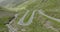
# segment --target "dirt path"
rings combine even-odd
[[[57,32],[59,32],[59,30],[53,27],[51,22],[47,21],[46,22],[44,25],[48,30],[49,28]]]

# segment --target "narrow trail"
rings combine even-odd
[[[7,28],[8,26],[9,32],[11,31],[12,32],[16,32],[18,30],[14,28],[10,25],[10,24],[14,22],[18,15],[19,14],[15,14],[15,18],[8,24],[6,24]]]
[[[9,24],[13,23],[18,16],[20,14],[16,14],[14,15],[15,17]]]
[[[11,32],[14,32],[14,28],[10,25],[8,24],[6,25]]]
[[[45,14],[44,14],[42,10],[39,10],[38,13],[50,19],[54,20],[58,22],[60,22],[60,19],[57,19],[49,16]]]
[[[10,25],[8,24],[6,25],[11,32],[17,32],[17,29],[14,28]]]
[[[28,13],[28,10],[25,15],[19,20],[18,24],[23,26],[27,26],[31,24],[33,20],[34,15],[36,11],[33,11],[32,15],[31,16],[27,22],[27,23],[22,22],[24,21],[24,19]]]

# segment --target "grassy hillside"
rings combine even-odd
[[[27,3],[24,4],[24,3],[22,5],[20,5],[17,7],[20,12],[18,13],[20,15],[18,16],[17,20],[15,20],[16,22],[12,23],[12,25],[14,28],[18,28],[18,32],[60,32],[60,29],[59,28],[60,28],[60,22],[56,21],[57,20],[51,19],[51,18],[47,17],[48,16],[55,18],[55,19],[60,19],[60,15],[59,14],[60,14],[60,9],[59,8],[60,7],[60,3],[59,2],[60,0],[37,0],[33,2],[32,0]],[[24,23],[27,23],[31,16],[33,11],[36,11],[33,20],[32,20],[32,23],[29,25],[28,26],[23,26],[23,24],[22,25],[17,24],[19,21],[25,15],[25,13],[27,13],[27,11],[29,11],[29,13],[27,14],[27,16],[24,18]],[[43,15],[39,13],[39,10],[42,10],[44,13]],[[26,31],[22,31],[22,29],[25,29]],[[46,17],[45,15],[47,15]],[[46,14],[44,15],[44,14]],[[23,21],[21,20],[21,21]]]
[[[31,0],[28,0],[28,1],[16,6],[13,8],[8,8],[6,9],[16,11],[17,9],[17,14],[19,14],[17,18],[15,19],[14,20],[12,24],[11,22],[12,27],[18,31],[15,32],[60,32],[60,0],[33,0],[35,1]],[[5,20],[5,17],[2,17],[1,20],[3,20],[3,24],[7,18],[8,19],[10,17],[11,17],[11,14],[9,14],[10,16],[8,18],[7,15]],[[13,14],[15,13],[11,12],[9,13],[13,13]],[[29,21],[30,21],[30,22],[29,23]],[[11,27],[11,29],[12,29],[12,28]]]
[[[10,18],[14,16],[15,12],[14,12],[2,7],[0,7],[0,32],[8,32],[8,30],[6,26],[5,25],[9,20]]]

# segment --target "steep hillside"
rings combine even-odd
[[[18,6],[14,6],[12,3],[13,6],[11,7],[12,6],[8,7],[8,6],[4,8],[8,8],[6,9],[13,11],[12,10],[16,12],[15,14],[12,12],[10,13],[13,13],[14,15],[14,17],[11,17],[12,14],[11,15],[8,11],[8,14],[5,12],[4,13],[4,15],[5,16],[5,13],[8,15],[9,14],[12,20],[6,24],[7,27],[9,32],[60,32],[60,0],[28,0],[24,2],[23,3],[18,5],[16,4],[14,4]],[[0,16],[3,16],[3,12],[2,15]],[[4,17],[3,17],[2,19],[4,19]],[[13,3],[15,0],[13,2],[11,1]],[[8,2],[8,1],[7,0],[7,2]],[[16,2],[15,1],[15,3],[16,3]],[[17,1],[17,3],[18,3],[18,2]],[[5,18],[5,20],[6,20],[6,19]],[[6,31],[6,30],[5,29],[5,31]]]

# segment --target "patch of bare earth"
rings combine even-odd
[[[53,27],[51,22],[47,21],[46,21],[44,25],[48,30],[49,28],[57,32],[59,32],[59,30]]]

